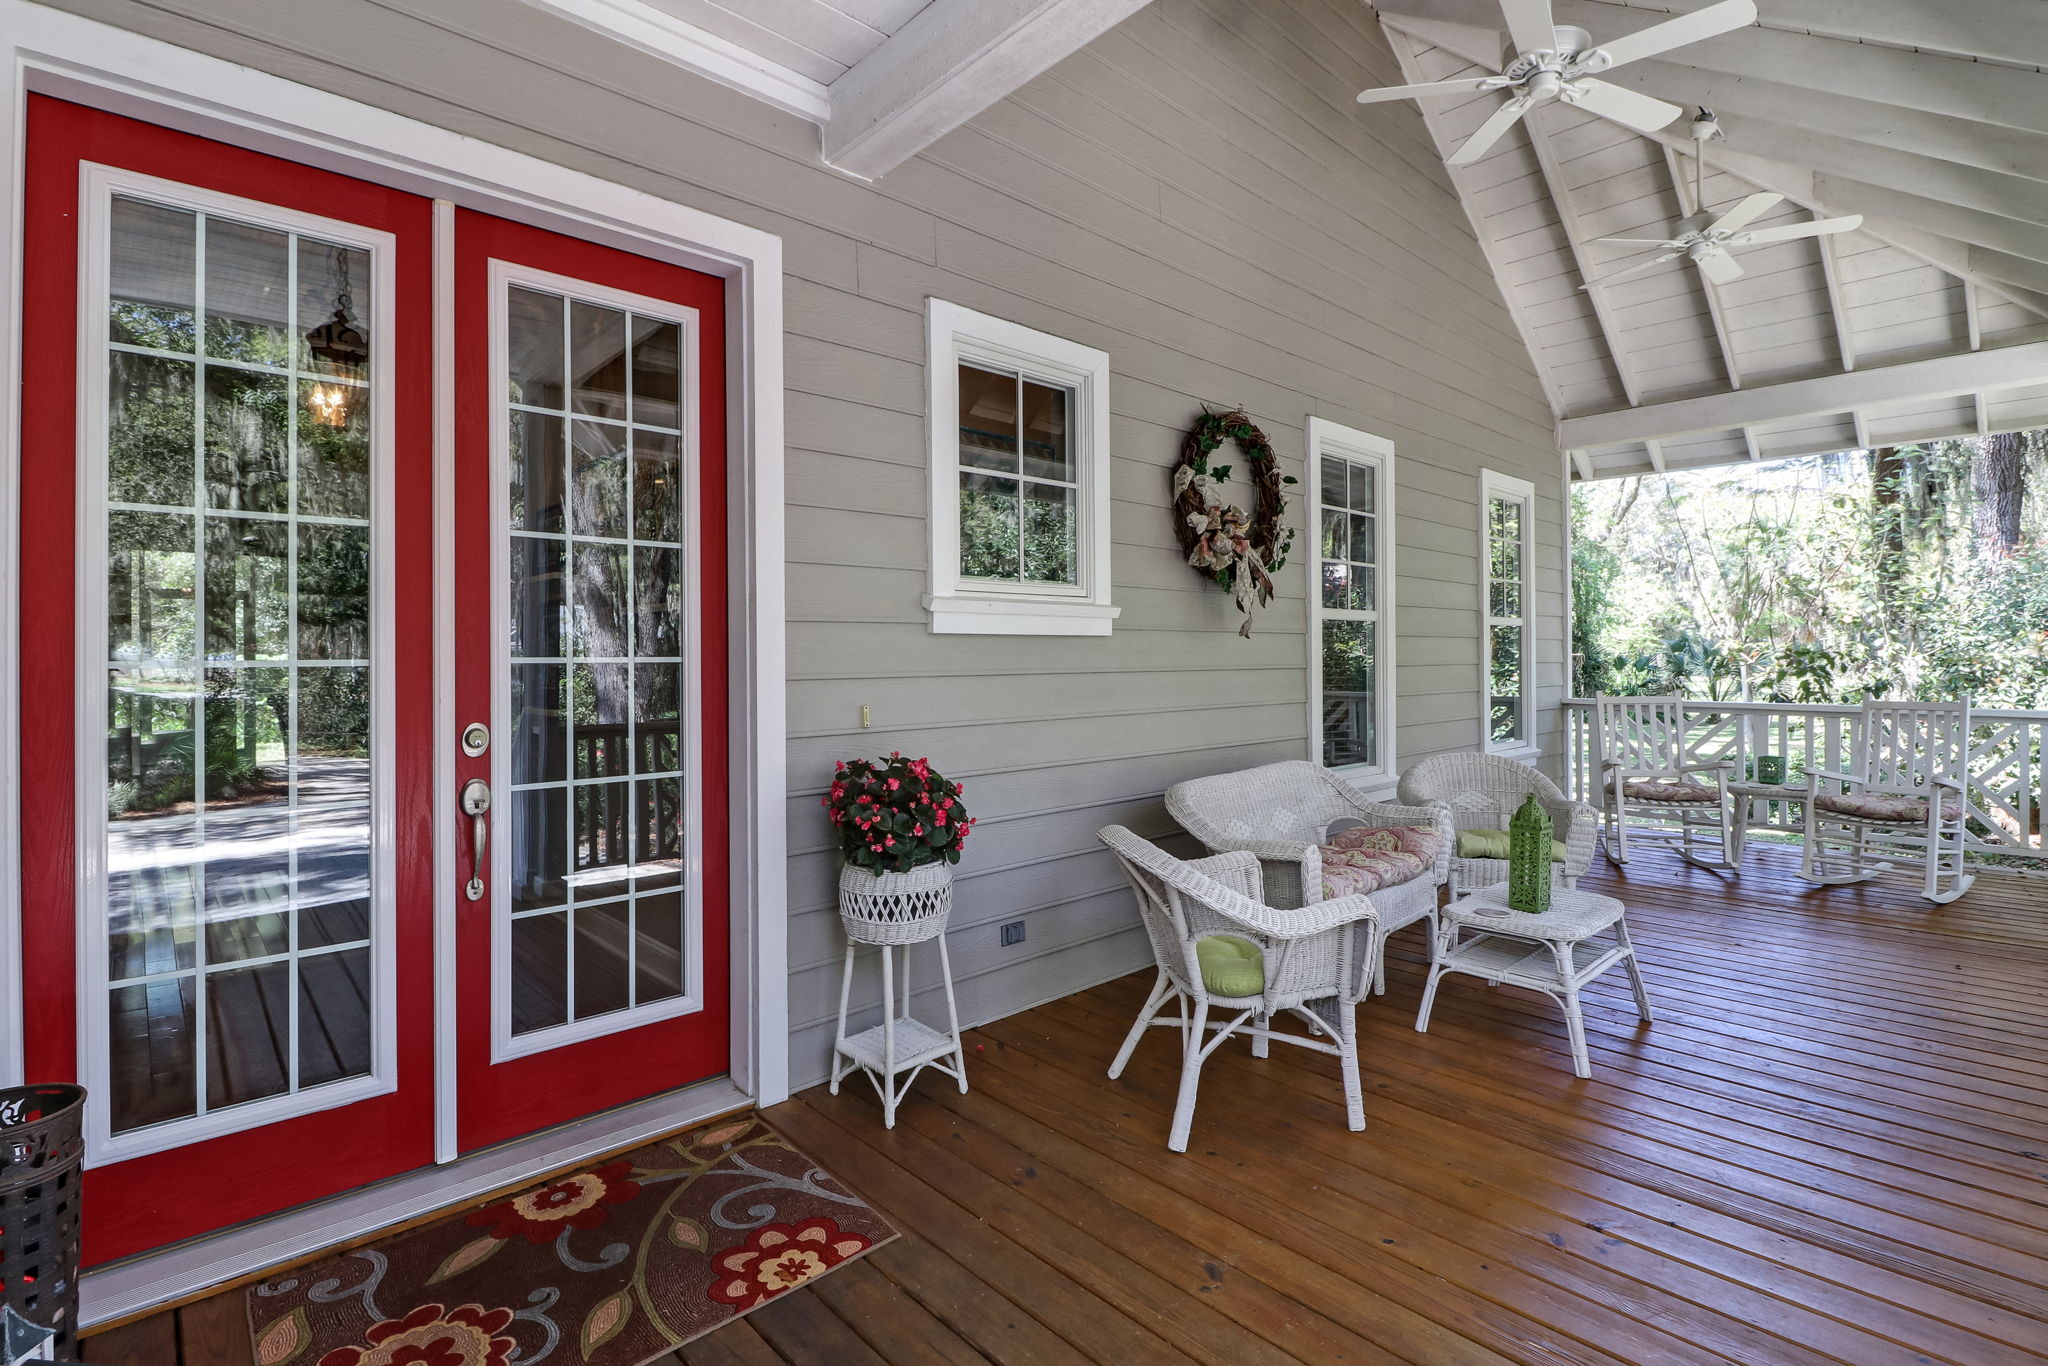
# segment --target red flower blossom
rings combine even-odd
[[[711,1299],[742,1313],[815,1277],[869,1248],[873,1242],[861,1233],[842,1230],[830,1219],[819,1215],[794,1224],[773,1224],[755,1231],[744,1245],[719,1255],[713,1264],[717,1274],[707,1293]]]
[[[505,1240],[519,1235],[536,1244],[552,1241],[567,1227],[586,1229],[602,1226],[609,1217],[609,1207],[630,1200],[640,1192],[638,1183],[625,1179],[632,1168],[630,1160],[622,1159],[597,1169],[567,1176],[550,1184],[472,1213],[466,1222],[474,1226],[490,1226],[491,1235]]]
[[[441,1304],[423,1304],[400,1319],[381,1321],[366,1332],[364,1346],[343,1346],[322,1355],[317,1366],[507,1366],[517,1341],[499,1333],[514,1319],[511,1309],[499,1308],[486,1311],[478,1304],[463,1305],[451,1311]]]

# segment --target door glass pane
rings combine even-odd
[[[508,505],[512,659],[507,844],[512,874],[500,921],[509,948],[508,1011],[514,1036],[623,1012],[680,994],[685,977],[680,895],[686,827],[680,776],[690,764],[683,719],[683,658],[687,650],[684,461],[680,329],[676,322],[519,285],[506,301]]]
[[[374,537],[370,522],[372,400],[367,252],[210,213],[117,197],[110,219],[106,522],[107,612],[106,900],[110,1113],[115,1133],[365,1075],[373,1066],[379,1012],[373,980],[371,777]]]

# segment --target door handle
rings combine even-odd
[[[473,902],[482,899],[485,889],[483,874],[488,840],[488,816],[492,803],[492,793],[488,782],[481,778],[472,778],[466,782],[461,790],[461,808],[472,819],[473,847],[472,875],[465,887],[466,898]]]

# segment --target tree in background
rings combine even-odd
[[[2033,432],[1800,458],[1787,461],[1581,485],[1574,491],[1574,683],[1577,694],[1681,691],[1700,697],[1798,702],[1855,701],[1866,696],[1967,696],[1984,706],[2048,707],[2048,433]]]

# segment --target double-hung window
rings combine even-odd
[[[933,633],[1107,635],[1119,610],[1110,603],[1108,356],[1099,350],[934,299],[927,311],[932,565],[926,600]]]
[[[1307,436],[1309,523],[1318,530],[1316,553],[1309,558],[1310,721],[1320,761],[1353,781],[1389,775],[1394,767],[1393,721],[1394,447],[1384,439],[1319,418],[1309,418]]]
[[[1484,614],[1484,641],[1486,676],[1486,746],[1495,752],[1533,749],[1529,650],[1531,639],[1531,540],[1533,531],[1534,489],[1530,482],[1485,469],[1480,473],[1482,556],[1481,602]]]

